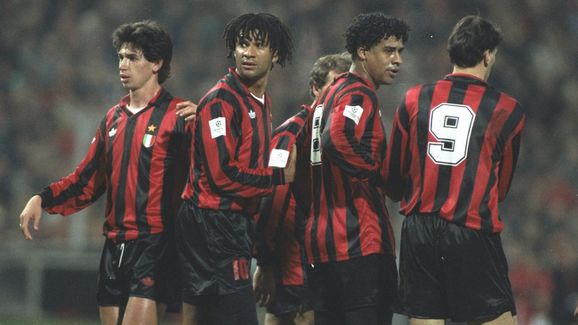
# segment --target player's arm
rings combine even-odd
[[[239,159],[249,159],[244,152],[238,152],[242,141],[252,141],[245,136],[247,131],[241,123],[241,117],[236,116],[234,108],[227,102],[218,98],[200,106],[197,112],[197,119],[195,127],[195,142],[200,146],[203,153],[202,157],[209,182],[213,191],[222,195],[250,198],[271,194],[272,186],[285,183],[285,174],[283,168],[262,167],[250,168],[240,162]]]
[[[90,146],[88,153],[77,167],[74,172],[56,182],[52,183],[30,199],[19,216],[20,220],[19,225],[25,238],[31,241],[32,237],[29,230],[29,224],[32,220],[34,230],[38,231],[43,209],[49,213],[54,214],[58,213],[64,215],[68,215],[83,209],[91,204],[99,198],[106,191],[106,185],[104,159],[104,146],[102,134],[103,123],[95,136]]]
[[[282,226],[282,222],[288,210],[291,197],[291,192],[289,184],[274,186],[273,192],[262,199],[260,207],[256,230],[255,256],[258,264],[271,264],[275,258],[276,243],[276,239]],[[309,113],[308,109],[303,109],[276,128],[273,134],[272,145],[273,149],[285,149],[293,147],[297,141],[297,137],[301,134]]]
[[[382,181],[385,186],[386,194],[394,201],[400,201],[403,193],[404,184],[407,173],[407,167],[409,164],[407,153],[409,152],[409,117],[404,105],[401,105],[396,111],[393,122],[386,158],[383,163],[381,174]]]
[[[335,104],[329,115],[324,129],[321,136],[321,146],[324,154],[330,157],[333,162],[351,176],[361,179],[377,178],[381,161],[379,158],[383,143],[372,136],[374,125],[374,118],[380,118],[374,115],[378,113],[376,95],[360,90],[341,97]]]
[[[504,200],[510,188],[517,163],[521,145],[521,136],[525,123],[525,116],[520,109],[513,112],[513,117],[518,119],[518,122],[510,137],[506,143],[500,164],[498,184],[499,194],[498,199],[500,202]],[[514,116],[518,113],[518,117]]]

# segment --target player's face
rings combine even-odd
[[[384,84],[387,85],[392,84],[396,76],[403,61],[401,55],[405,46],[402,41],[394,36],[390,36],[389,38],[383,39],[377,44],[368,50],[365,51],[366,59],[364,63],[365,69],[376,86]]]
[[[331,85],[337,76],[341,74],[342,73],[336,70],[330,70],[327,75],[325,82],[325,83],[321,89],[320,93],[321,92],[322,92]]]
[[[140,89],[146,84],[155,80],[156,80],[156,73],[154,73],[160,69],[160,64],[147,61],[140,49],[136,49],[128,44],[124,44],[118,52],[120,80],[124,88],[132,91]]]
[[[235,49],[234,54],[236,70],[241,78],[253,81],[257,81],[267,76],[271,70],[273,65],[277,60],[277,56],[272,52],[267,39],[257,37],[257,33],[253,32],[247,37],[242,37],[238,39]]]
[[[316,101],[320,95],[325,91],[325,89],[329,87],[338,75],[343,73],[337,70],[330,70],[327,75],[324,83],[321,88],[318,89],[314,87],[313,86],[312,91],[315,97]]]

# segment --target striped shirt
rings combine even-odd
[[[386,150],[385,135],[376,93],[370,83],[357,75],[350,72],[339,76],[324,93],[316,107],[310,124],[311,144],[310,158],[311,162],[312,206],[305,228],[304,244],[307,257],[310,263],[347,260],[354,257],[366,256],[372,254],[394,254],[393,234],[386,205],[384,192],[376,183]]]
[[[283,169],[268,167],[270,152],[270,146],[272,127],[269,95],[265,95],[265,104],[257,100],[240,80],[233,68],[202,98],[198,106],[193,131],[193,148],[190,175],[182,197],[187,200],[191,200],[194,205],[203,208],[218,210],[243,211],[251,215],[257,212],[260,198],[271,193],[273,185],[284,183]]]
[[[410,89],[396,112],[388,155],[388,165],[384,170],[389,195],[395,200],[401,200],[400,208],[402,214],[409,215],[414,213],[435,214],[449,221],[473,229],[493,233],[503,230],[503,223],[498,211],[498,202],[504,200],[510,187],[519,154],[521,135],[525,122],[525,114],[518,102],[508,95],[495,89],[484,81],[467,74],[450,74],[444,79],[432,84],[419,85]]]
[[[273,193],[262,200],[257,224],[256,243],[257,258],[260,263],[274,263],[280,273],[280,284],[288,286],[305,285],[305,266],[301,246],[298,240],[296,224],[296,201],[293,194],[295,190],[294,184],[286,184],[274,187]],[[298,143],[306,121],[312,110],[309,106],[303,106],[301,110],[295,115],[276,128],[273,134],[273,148],[282,149],[291,148],[293,144],[297,144],[297,152],[301,156],[303,145]]]
[[[102,194],[106,193],[106,220],[103,227],[103,232],[107,238],[116,241],[125,241],[163,232],[165,228],[172,224],[181,202],[180,195],[185,183],[189,157],[188,150],[191,134],[184,120],[176,115],[176,104],[182,100],[174,97],[163,88],[139,113],[133,114],[127,109],[128,95],[108,111],[98,128],[86,155],[73,173],[51,184],[39,193],[42,198],[42,206],[47,212],[68,215],[87,207],[99,198]]]

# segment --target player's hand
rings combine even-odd
[[[184,102],[177,103],[176,106],[177,111],[176,114],[185,118],[185,121],[190,121],[194,119],[196,115],[197,105],[194,103],[190,101],[182,101]]]
[[[256,301],[260,306],[265,306],[269,304],[274,300],[275,294],[275,277],[272,266],[263,266],[257,265],[256,269],[253,276],[253,289]]]
[[[42,198],[38,195],[34,195],[27,203],[20,215],[19,220],[20,218],[19,226],[26,240],[33,240],[29,228],[29,224],[32,219],[33,222],[33,229],[38,232],[39,228],[40,221],[42,214],[42,208],[41,206],[42,202]]]
[[[286,167],[284,169],[284,173],[285,181],[286,183],[290,183],[294,181],[295,177],[296,169],[296,164],[297,150],[296,145],[293,145],[292,149],[290,153]]]

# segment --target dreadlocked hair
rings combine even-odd
[[[240,40],[248,38],[253,38],[266,44],[278,58],[277,63],[283,67],[287,61],[291,62],[294,48],[292,37],[288,29],[276,16],[266,13],[248,13],[237,17],[228,22],[225,28],[223,35],[228,51],[227,57],[232,58],[236,45]]]

